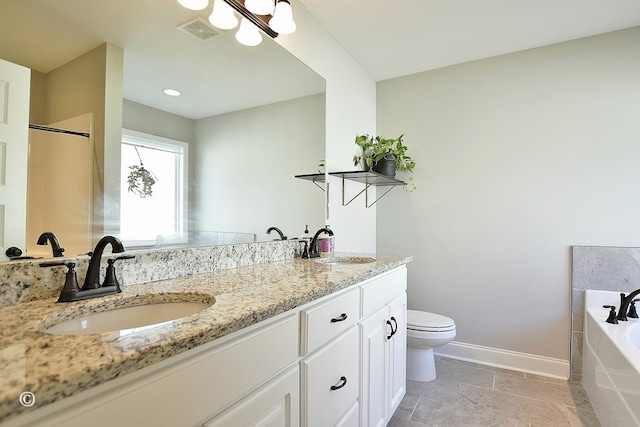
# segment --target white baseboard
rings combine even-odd
[[[519,371],[544,376],[568,380],[570,373],[570,366],[569,361],[530,354],[511,351],[452,341],[447,345],[434,349],[434,354],[449,358],[472,362],[485,365]]]

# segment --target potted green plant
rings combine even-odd
[[[390,139],[379,136],[373,136],[367,134],[356,136],[355,142],[362,150],[362,154],[353,156],[354,166],[363,165],[366,170],[371,170],[391,177],[395,176],[395,170],[401,170],[412,171],[415,166],[415,162],[406,154],[408,147],[403,144],[403,134],[396,138]]]

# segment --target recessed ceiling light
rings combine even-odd
[[[176,97],[181,95],[181,92],[177,90],[168,88],[169,89],[164,89],[163,92],[164,93],[169,96],[173,96]]]

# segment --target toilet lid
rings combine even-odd
[[[427,312],[412,310],[407,310],[407,328],[409,329],[427,331],[447,331],[455,328],[455,324],[453,320],[445,316]]]

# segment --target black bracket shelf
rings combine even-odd
[[[365,193],[365,206],[368,208],[372,206],[390,191],[397,186],[403,186],[407,183],[398,179],[372,171],[345,171],[343,172],[330,172],[329,175],[342,178],[342,205],[347,206],[362,194]],[[346,201],[345,192],[345,180],[355,181],[364,184],[364,188],[348,201]],[[316,173],[312,174],[296,175],[295,178],[309,180],[324,191],[324,188],[318,184],[318,182],[325,183],[325,174]],[[369,204],[369,197],[368,193],[370,187],[389,187],[385,192]]]
[[[329,175],[342,178],[342,205],[347,206],[354,200],[364,193],[365,195],[365,205],[367,209],[372,206],[394,188],[400,185],[405,186],[405,182],[386,175],[371,171],[349,171],[345,172],[330,172]],[[366,186],[348,201],[345,203],[345,180],[355,181],[363,184]],[[389,187],[383,194],[376,198],[373,202],[369,203],[369,197],[368,193],[370,187]]]
[[[311,181],[319,188],[323,191],[325,191],[324,186],[322,186],[318,184],[319,182],[324,184],[325,180],[325,174],[323,173],[316,173],[314,174],[308,174],[296,175],[293,177],[297,178]]]

